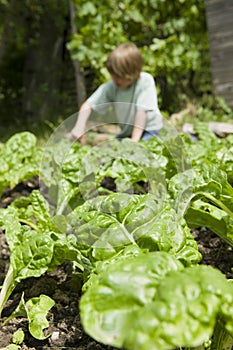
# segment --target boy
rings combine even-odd
[[[136,142],[140,140],[149,140],[152,136],[157,135],[163,124],[163,119],[158,107],[157,100],[157,96],[155,84],[153,77],[148,73],[142,71],[143,60],[138,48],[134,44],[128,43],[120,45],[110,53],[107,61],[106,66],[111,76],[112,80],[101,85],[81,106],[75,126],[71,131],[71,136],[73,140],[82,142],[84,135],[86,124],[92,110],[96,110],[101,109],[100,106],[105,106],[113,104],[119,125],[121,130],[117,136],[118,140],[127,137]]]

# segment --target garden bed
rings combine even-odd
[[[3,320],[13,312],[20,300],[22,293],[24,290],[25,300],[44,294],[50,296],[55,302],[54,307],[49,311],[48,320],[50,325],[47,331],[51,336],[44,340],[38,340],[32,337],[28,329],[28,322],[26,318],[15,318],[10,321],[8,325],[2,327],[0,331],[0,347],[1,349],[12,343],[12,336],[15,331],[19,329],[23,330],[25,334],[25,338],[21,348],[22,350],[33,349],[37,350],[42,349],[44,350],[52,348],[54,350],[63,349],[94,350],[115,349],[96,342],[85,333],[80,322],[79,307],[79,299],[81,295],[81,291],[82,281],[72,277],[72,268],[69,262],[65,262],[53,272],[47,273],[39,278],[30,278],[23,281],[18,285],[10,297],[2,314]],[[198,244],[199,250],[203,257],[201,264],[210,265],[220,270],[228,279],[233,278],[232,265],[233,267],[233,258],[232,249],[228,244],[215,234],[208,229],[203,228],[192,230],[193,235]],[[5,190],[1,199],[0,206],[5,207],[17,197],[28,195],[32,190],[39,187],[38,179],[36,178],[22,182],[12,190]],[[0,231],[0,284],[2,284],[9,264],[9,252],[5,237],[4,232]]]

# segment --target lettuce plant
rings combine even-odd
[[[174,206],[178,212],[181,212],[191,227],[196,227],[205,226],[211,229],[222,238],[226,240],[229,244],[233,246],[233,233],[232,229],[233,219],[233,188],[229,183],[225,172],[219,169],[216,165],[210,164],[203,164],[205,165],[195,167],[182,173],[176,175],[169,181],[169,191],[174,201]]]
[[[82,163],[90,149],[90,146],[85,146],[81,147],[76,141],[72,145],[68,139],[59,139],[59,142],[53,139],[44,147],[43,154],[40,166],[40,176],[42,188],[44,187],[43,183],[46,185],[47,195],[49,199],[53,204],[55,214],[63,214],[70,210],[69,206],[73,199],[75,199],[73,206],[83,203],[83,199],[80,193],[79,185],[80,181],[80,172],[82,167]]]
[[[23,294],[19,304],[13,313],[4,321],[3,325],[6,325],[9,321],[15,317],[26,317],[29,322],[29,330],[32,336],[37,339],[43,340],[49,337],[49,334],[45,335],[43,331],[49,326],[49,324],[46,318],[48,311],[54,306],[55,302],[49,297],[42,294],[38,297],[34,297],[25,302]]]
[[[73,209],[76,206],[81,204],[86,200],[95,196],[104,191],[106,192],[106,188],[101,187],[102,180],[109,176],[114,181],[118,192],[129,192],[136,188],[138,182],[153,182],[159,175],[165,183],[165,169],[168,162],[167,158],[162,155],[162,146],[158,149],[158,153],[150,151],[151,150],[142,143],[134,144],[129,140],[126,139],[121,142],[113,139],[106,144],[93,148],[89,146],[80,147],[77,143],[71,144],[64,140],[54,144],[50,144],[45,147],[41,167],[40,175],[42,179],[49,188],[49,195],[56,207],[56,213],[61,214]]]
[[[220,138],[215,135],[209,128],[207,123],[196,121],[194,125],[194,129],[198,136],[198,142],[188,144],[186,148],[188,153],[188,156],[192,162],[192,166],[201,165],[204,163],[217,165],[218,169],[225,171],[227,175],[228,181],[233,185],[233,136],[231,134],[224,138]]]
[[[52,270],[66,260],[70,260],[75,262],[79,268],[83,270],[82,258],[81,254],[74,244],[72,236],[66,236],[66,231],[62,232],[65,224],[61,217],[56,217],[52,218],[49,213],[49,209],[48,204],[43,197],[38,191],[33,191],[29,198],[21,198],[17,200],[9,207],[0,211],[0,222],[5,232],[10,252],[10,265],[3,284],[0,295],[0,315],[9,297],[18,283],[24,279],[31,277],[39,277],[47,271]]]
[[[86,257],[92,261],[104,260],[110,258],[128,245],[134,245],[142,249],[146,249],[149,251],[166,251],[175,256],[187,266],[198,263],[201,258],[197,245],[183,217],[179,216],[170,205],[170,203],[158,198],[152,194],[142,195],[132,195],[124,193],[115,193],[110,195],[97,197],[87,201],[82,205],[76,208],[68,217],[71,231],[76,238],[77,246]]]
[[[0,153],[0,194],[2,194],[2,191],[7,187],[13,188],[16,185],[21,181],[26,180],[34,176],[39,174],[39,166],[42,154],[42,148],[37,147],[37,140],[35,135],[29,132],[21,132],[13,135],[9,140],[1,146]]]
[[[211,338],[211,350],[232,348],[232,284],[219,272],[209,267],[197,265],[201,258],[196,242],[190,232],[191,227],[207,226],[233,246],[233,189],[228,181],[232,175],[232,139],[221,140],[212,135],[209,149],[204,137],[195,144],[183,136],[161,140],[153,139],[149,142],[133,143],[128,140],[110,142],[100,147],[92,148],[88,146],[82,147],[77,143],[71,144],[66,140],[44,148],[40,174],[42,180],[48,188],[51,207],[39,191],[33,191],[28,198],[22,197],[16,200],[6,209],[0,209],[0,223],[5,232],[10,251],[10,265],[0,293],[0,315],[7,300],[18,283],[29,277],[37,277],[61,264],[66,259],[70,260],[89,277],[83,288],[84,292],[80,305],[82,320],[86,332],[101,342],[121,348],[143,350],[172,349],[178,347],[203,348],[203,343]],[[12,187],[20,181],[37,174],[42,149],[36,148],[36,137],[29,133],[17,134],[1,146],[0,193],[7,185]],[[104,177],[110,177],[115,181],[117,193],[103,194],[101,184]],[[125,193],[134,190],[139,181],[149,181],[149,193],[140,195]],[[33,336],[43,339],[41,331]]]
[[[81,299],[80,306],[82,323],[87,333],[95,339],[101,342],[118,348],[144,350],[168,350],[182,347],[204,349],[204,343],[211,338],[217,326],[216,321],[221,320],[221,341],[218,347],[214,347],[215,341],[211,349],[225,350],[230,349],[233,344],[233,291],[233,284],[229,283],[221,272],[208,266],[199,265],[186,268],[167,252],[152,252],[147,254],[140,253],[135,256],[129,256],[104,264],[104,268],[99,267],[98,272],[91,280]],[[227,349],[225,341],[229,342]]]
[[[230,245],[233,246],[233,219],[223,210],[210,203],[204,201],[199,198],[191,203],[186,212],[184,216],[186,220],[189,227],[191,228],[208,227],[211,231],[215,233]]]

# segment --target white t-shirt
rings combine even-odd
[[[137,110],[142,110],[146,112],[147,117],[145,126],[145,130],[149,131],[152,130],[160,130],[163,125],[163,118],[158,107],[156,87],[153,77],[149,73],[141,72],[138,80],[130,86],[124,89],[119,89],[112,80],[99,86],[99,87],[87,100],[88,104],[92,107],[92,109],[100,113],[104,114],[111,104],[114,109],[116,117],[116,122],[120,125],[121,131],[118,137],[129,137],[131,136]]]

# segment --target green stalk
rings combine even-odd
[[[214,332],[213,339],[211,346],[211,350],[232,350],[233,348],[233,336],[228,333],[220,321],[219,320],[216,324]]]
[[[7,273],[3,283],[0,295],[0,317],[1,319],[1,314],[4,307],[9,297],[14,289],[16,285],[14,282],[13,271],[11,264],[10,266]]]
[[[19,218],[16,219],[19,221],[19,222],[27,225],[34,229],[35,231],[39,231],[37,225],[32,222],[25,219]]]
[[[185,203],[186,210],[189,204],[190,206],[191,201],[193,201],[196,199],[194,198],[201,195],[208,199],[219,208],[226,212],[233,220],[233,213],[226,205],[222,203],[222,201],[217,199],[212,195],[208,193],[204,192],[196,192],[188,198],[188,202],[187,200],[182,204],[184,205]]]
[[[213,196],[207,193],[203,193],[206,198],[210,199],[212,203],[216,204],[217,206],[223,210],[233,219],[233,212],[219,200],[217,199]]]
[[[205,193],[204,194],[206,198],[207,198],[214,204],[224,211],[233,219],[233,212],[219,200],[212,196],[212,195]],[[233,243],[232,239],[225,235],[218,232],[219,237],[226,241],[229,245],[233,246]]]
[[[185,347],[181,349],[180,347],[180,350],[205,350],[205,346],[203,345],[193,348],[194,347]]]
[[[211,201],[211,203],[215,205],[220,209],[224,211],[233,219],[233,213],[227,206],[210,194],[205,192],[198,192],[191,198],[189,205],[191,202],[191,200],[196,200],[195,199],[195,197],[201,194],[203,196]],[[229,245],[233,247],[233,240],[225,234],[221,233],[220,231],[216,232],[212,227],[213,232],[214,232],[221,238],[229,244]]]
[[[205,350],[205,346],[203,345],[193,348],[193,350]]]
[[[66,207],[68,203],[67,198],[65,197],[60,206],[58,209],[56,214],[58,215],[62,215],[64,210],[65,210]]]

